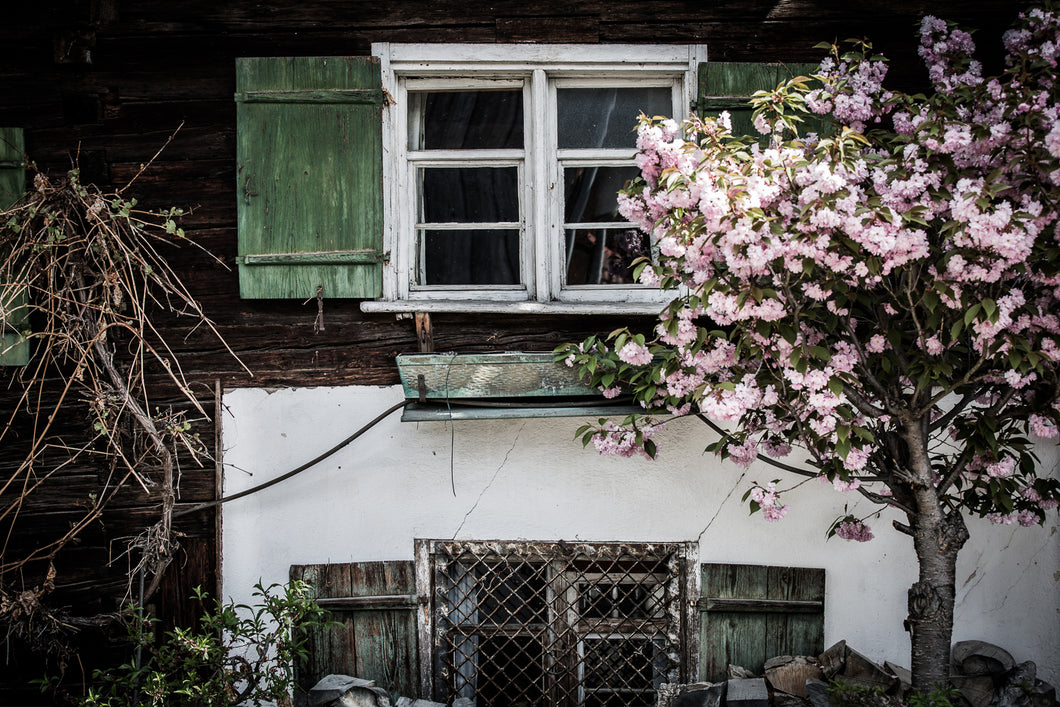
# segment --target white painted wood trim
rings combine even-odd
[[[670,290],[665,302],[623,302],[607,301],[593,302],[581,301],[577,302],[495,301],[444,299],[410,299],[395,301],[367,300],[360,302],[360,309],[367,313],[391,313],[398,314],[419,312],[522,315],[634,315],[657,316],[676,294]]]

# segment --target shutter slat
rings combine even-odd
[[[334,89],[330,90],[287,90],[265,91],[247,91],[235,93],[235,102],[240,103],[331,103],[336,104],[347,103],[381,105],[386,104],[386,94],[380,89]]]
[[[698,605],[701,612],[746,612],[769,613],[818,613],[823,610],[823,601],[807,601],[756,599],[746,599],[707,597],[700,600]]]
[[[254,58],[237,60],[237,186],[239,218],[240,292],[243,298],[309,298],[322,286],[325,297],[374,298],[381,294],[382,260],[382,157],[381,110],[386,103],[378,61],[372,57],[302,58]]]
[[[29,324],[29,311],[25,287],[13,287],[11,283],[0,281],[0,299],[5,316],[0,315],[0,366],[20,366],[28,364],[30,351],[29,340],[24,336]],[[0,208],[6,208],[11,205],[24,193],[25,181],[23,132],[21,128],[0,128]]]
[[[382,261],[382,252],[371,248],[363,250],[314,252],[278,253],[250,254],[237,257],[237,263],[247,266],[304,264],[336,264],[359,263],[377,263]]]

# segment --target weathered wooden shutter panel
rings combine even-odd
[[[819,655],[823,650],[825,573],[823,569],[776,567],[728,564],[703,564],[702,571],[700,609],[700,679],[712,681],[725,680],[728,664],[739,665],[759,673],[765,660],[780,655]]]
[[[29,314],[25,288],[15,288],[0,280],[0,296],[4,304],[0,311],[8,313],[0,319],[0,365],[20,366],[29,362],[29,342],[24,335],[29,325]],[[23,194],[25,185],[24,150],[23,132],[21,128],[0,128],[0,209],[11,205]]]
[[[310,298],[322,285],[324,297],[373,298],[381,295],[383,218],[381,112],[386,101],[378,60],[372,57],[237,58],[237,186],[240,294],[245,298]]]
[[[798,75],[808,76],[817,71],[817,65],[804,63],[789,63],[704,62],[699,65],[699,87],[696,113],[702,117],[717,117],[723,110],[730,112],[733,135],[759,135],[752,122],[753,111],[748,102],[754,93],[761,90],[773,90],[780,83]]]
[[[328,673],[345,674],[372,680],[391,693],[414,697],[419,693],[416,610],[416,586],[414,562],[410,560],[306,565],[292,565],[290,572],[291,580],[303,580],[314,588],[318,603],[331,612],[331,619],[340,625],[315,630],[309,637],[309,654],[304,664],[298,666],[298,682],[307,690]]]

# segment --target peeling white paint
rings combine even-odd
[[[906,590],[916,577],[916,563],[909,539],[890,528],[891,516],[870,522],[878,539],[864,545],[824,537],[828,524],[848,506],[854,514],[870,512],[868,503],[858,495],[833,493],[810,482],[785,495],[792,508],[786,519],[774,525],[749,514],[740,498],[753,480],[765,483],[784,474],[763,464],[744,472],[703,452],[714,434],[694,418],[675,422],[659,431],[659,460],[601,458],[573,437],[579,418],[412,423],[400,423],[397,412],[325,462],[266,490],[223,506],[223,583],[225,596],[248,603],[254,582],[286,582],[290,564],[412,559],[414,538],[667,541],[700,540],[700,561],[823,567],[827,570],[825,644],[842,639],[874,659],[908,665],[909,642],[901,626],[906,613]],[[1045,528],[998,527],[977,519],[969,522],[972,538],[961,555],[954,640],[984,639],[1006,648],[1018,661],[1036,660],[1041,678],[1060,684],[1060,552],[1055,515]],[[224,397],[225,495],[233,494],[277,477],[322,453],[403,397],[400,386],[228,391]],[[1039,451],[1044,464],[1056,469],[1055,447]]]

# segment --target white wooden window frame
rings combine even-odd
[[[635,149],[557,150],[556,102],[558,89],[621,86],[671,86],[676,117],[684,116],[696,95],[698,65],[707,58],[703,45],[504,45],[375,43],[371,52],[380,60],[383,86],[395,103],[383,113],[383,146],[384,252],[388,254],[383,273],[383,298],[361,303],[363,311],[436,311],[522,313],[656,313],[674,294],[639,285],[565,285],[563,168],[579,166],[622,166],[634,164]],[[524,282],[517,286],[417,286],[417,240],[416,169],[438,166],[517,166],[520,180],[520,262]],[[455,150],[412,151],[408,146],[408,92],[438,89],[472,89],[487,86],[522,86],[524,107],[524,147],[520,150],[475,150],[471,155]]]

